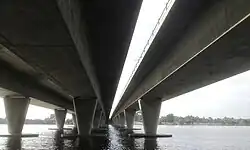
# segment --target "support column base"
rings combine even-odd
[[[160,134],[152,135],[141,133],[131,133],[133,134],[129,134],[128,136],[134,138],[168,138],[173,136],[170,134]]]

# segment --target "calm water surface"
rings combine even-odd
[[[158,150],[224,150],[250,150],[250,127],[233,127],[211,126],[164,126],[160,125],[158,128],[158,133],[167,134],[173,134],[173,138],[159,138],[156,140],[132,139],[124,136],[125,132],[120,132],[116,129],[111,126],[110,125],[109,130],[107,133],[107,137],[94,137],[91,143],[93,150],[142,150],[146,149],[151,150],[155,149]],[[77,146],[79,141],[75,140],[68,140],[60,138],[60,134],[54,131],[47,130],[50,128],[55,128],[55,126],[47,125],[25,125],[23,132],[26,133],[39,133],[39,137],[33,138],[12,139],[10,138],[0,138],[0,150],[4,150],[6,149],[10,150],[14,149],[35,150],[71,150],[90,149],[84,146],[80,147]],[[7,134],[7,125],[0,125],[0,134]],[[142,126],[136,126],[136,128],[142,128]],[[135,132],[141,133],[143,130]]]

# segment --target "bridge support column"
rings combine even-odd
[[[63,130],[64,125],[65,121],[65,119],[67,111],[66,109],[56,109],[54,110],[55,114],[56,123],[58,130]]]
[[[74,102],[74,107],[76,115],[77,127],[79,135],[84,138],[89,136],[91,134],[91,130],[94,116],[94,112],[96,107],[97,102],[96,99],[80,99],[76,98],[78,99],[74,99],[73,104]]]
[[[112,120],[113,125],[115,125],[116,127],[117,123],[117,118],[115,116]]]
[[[115,124],[116,126],[119,125],[119,120],[117,115],[115,118]]]
[[[116,120],[117,121],[116,125],[119,126],[120,126],[120,115],[117,115]]]
[[[129,129],[133,129],[134,122],[134,118],[136,111],[135,109],[126,109],[125,112],[126,122],[128,130]]]
[[[106,125],[105,120],[105,114],[102,112],[100,116],[100,120],[99,125],[100,127],[104,127]]]
[[[76,114],[72,114],[72,118],[73,124],[74,126],[72,131],[74,131],[71,133],[76,134],[78,133],[77,127]]]
[[[26,97],[19,95],[10,95],[4,97],[4,102],[6,115],[8,127],[8,131],[11,135],[20,136],[21,136],[22,131],[25,120],[29,105],[30,101],[30,99]]]
[[[120,113],[119,117],[120,115],[120,125],[121,127],[125,127],[125,115],[123,111],[122,113]]]
[[[75,114],[72,114],[72,120],[75,127],[77,127],[76,116]]]
[[[159,117],[161,107],[161,103],[162,103],[161,99],[153,99],[151,100],[141,100],[140,103],[142,111],[143,120],[144,130],[146,135],[156,135],[157,131],[157,129]]]
[[[93,128],[99,128],[100,124],[101,115],[101,111],[100,110],[96,110],[95,112],[93,124]]]

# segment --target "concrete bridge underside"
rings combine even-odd
[[[106,1],[96,0],[92,1],[84,0],[45,0],[41,1],[37,0],[27,0],[23,1],[15,0],[4,0],[0,2],[0,16],[1,20],[0,29],[0,87],[2,92],[0,95],[4,97],[6,101],[9,99],[15,103],[16,95],[21,95],[23,100],[27,101],[27,104],[35,102],[35,104],[56,109],[66,109],[72,111],[78,110],[77,119],[78,123],[83,122],[79,116],[86,118],[90,117],[89,122],[93,120],[95,109],[102,111],[104,119],[102,120],[107,121],[122,69],[139,12],[142,0],[135,1],[131,0],[115,1],[117,0]],[[89,116],[85,116],[82,111],[88,104],[93,110],[88,111]],[[83,132],[82,127],[87,124],[83,124],[79,132]],[[7,95],[15,95],[10,98]]]
[[[0,70],[1,74],[0,81],[0,87],[62,107],[73,110],[72,98],[91,99],[97,99],[105,113],[109,114],[118,82],[139,11],[141,2],[132,0],[117,2],[119,1],[112,1],[106,2],[98,0],[93,1],[63,0],[43,0],[45,1],[29,0],[22,1],[14,0],[5,0],[0,2],[0,16],[1,20],[0,29]]]
[[[250,17],[250,4],[248,0],[234,1],[227,0],[213,1],[179,1],[177,0],[170,11],[161,28],[156,36],[142,62],[126,90],[113,115],[114,118],[128,109],[139,100],[149,104],[160,100],[164,101],[213,83],[243,72],[250,69],[250,47],[249,42],[250,38],[249,34]],[[144,118],[149,113],[143,113]],[[143,119],[148,120],[148,118]]]

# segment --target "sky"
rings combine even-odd
[[[202,117],[221,117],[228,116],[226,117],[245,118],[250,118],[250,71],[238,75],[216,83],[194,91],[180,96],[166,101],[162,103],[161,113],[160,114],[161,116],[173,113],[178,116],[182,116],[191,115]],[[145,53],[147,49],[145,47],[157,22],[161,15],[166,5],[167,0],[144,0],[142,5],[135,29],[129,49],[116,94],[114,99],[113,110],[118,103],[132,74],[136,64],[141,61],[142,57]],[[54,113],[54,111],[49,109],[44,108],[31,105],[30,104],[26,118],[31,119],[43,119]],[[2,98],[0,98],[0,118],[5,118],[5,113],[4,106]],[[167,15],[169,9],[165,9],[165,14],[163,18]],[[67,118],[72,117],[68,113]]]

